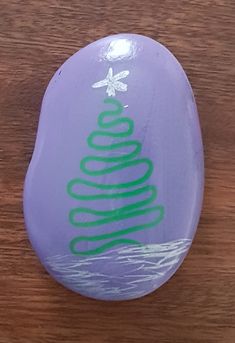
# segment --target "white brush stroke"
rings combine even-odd
[[[143,289],[144,285],[148,286],[149,282],[157,284],[158,280],[175,267],[179,262],[181,258],[189,248],[191,243],[191,239],[180,239],[169,242],[160,244],[150,244],[142,246],[127,246],[114,250],[105,252],[101,255],[84,257],[83,256],[57,255],[47,258],[46,263],[49,268],[57,278],[78,292],[87,292],[101,298],[116,297],[135,298],[142,294],[142,290],[140,290],[139,285]],[[89,271],[89,267],[95,266],[93,265],[100,262],[111,265],[114,272],[116,268],[128,269],[128,273],[123,272],[121,276],[110,275],[110,273],[94,272]]]

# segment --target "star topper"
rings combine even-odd
[[[106,92],[108,95],[109,96],[114,96],[116,95],[115,91],[127,92],[127,84],[124,83],[118,80],[125,78],[129,75],[129,71],[127,70],[125,70],[115,75],[113,75],[113,69],[110,67],[107,74],[106,78],[93,84],[92,87],[93,88],[98,88],[102,87],[107,86]]]

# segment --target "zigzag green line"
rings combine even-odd
[[[118,100],[111,98],[106,98],[104,102],[116,106],[115,110],[101,112],[98,118],[98,125],[101,130],[94,131],[88,136],[87,141],[89,147],[97,151],[111,151],[129,147],[133,147],[132,151],[120,156],[88,156],[83,158],[80,163],[80,169],[86,175],[94,177],[111,173],[121,170],[129,170],[132,166],[145,165],[147,169],[143,176],[126,183],[103,184],[87,180],[83,178],[75,178],[68,182],[67,189],[68,194],[73,198],[80,201],[93,201],[103,199],[113,199],[134,197],[142,193],[146,193],[146,199],[118,208],[114,210],[102,211],[91,209],[87,207],[81,207],[73,208],[69,214],[69,221],[73,226],[86,228],[99,226],[105,224],[123,220],[128,218],[141,216],[152,212],[156,214],[156,218],[151,222],[104,234],[89,236],[76,236],[70,243],[70,249],[73,254],[78,255],[93,255],[98,254],[110,249],[115,246],[122,244],[142,244],[135,240],[123,238],[113,239],[113,238],[127,235],[131,233],[150,228],[155,226],[162,221],[164,214],[164,210],[163,206],[154,206],[142,208],[153,203],[157,196],[157,191],[155,186],[142,184],[148,181],[153,171],[153,162],[147,158],[137,158],[141,151],[141,144],[136,140],[125,141],[106,145],[102,145],[95,143],[95,138],[100,137],[125,138],[131,135],[134,129],[134,123],[129,117],[117,118],[110,120],[110,118],[120,115],[123,111],[123,106]],[[97,248],[84,251],[77,250],[77,243],[84,241],[90,242],[107,240],[112,239],[107,243],[103,244]],[[113,190],[112,193],[87,194],[83,195],[74,190],[74,186],[82,185],[101,190]],[[106,166],[98,170],[93,170],[88,167],[89,162],[94,161],[102,162],[107,164],[112,162],[112,166]],[[85,221],[76,220],[76,216],[83,213],[88,213],[99,218],[97,220]],[[116,132],[103,131],[107,129],[113,128],[121,124],[127,125],[127,130]],[[137,186],[142,187],[132,190],[128,189]],[[128,190],[120,192],[118,190],[123,188]]]

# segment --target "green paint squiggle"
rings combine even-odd
[[[124,117],[118,117],[123,111],[123,106],[118,100],[111,98],[106,98],[104,102],[115,106],[115,110],[103,111],[98,118],[98,125],[101,130],[97,130],[91,133],[87,139],[88,146],[98,152],[110,152],[132,147],[131,152],[127,152],[123,155],[119,156],[88,156],[83,158],[80,163],[80,169],[85,175],[93,177],[111,174],[116,171],[125,170],[130,173],[131,167],[145,165],[146,170],[142,176],[128,182],[122,183],[100,183],[81,178],[72,179],[67,186],[67,192],[73,198],[80,201],[96,201],[104,199],[110,200],[112,199],[131,198],[143,194],[147,195],[145,199],[111,210],[104,211],[92,209],[85,207],[78,207],[71,210],[69,214],[69,220],[72,225],[79,228],[97,227],[101,225],[115,222],[134,217],[142,216],[151,213],[155,213],[155,218],[149,222],[108,233],[90,236],[76,236],[70,243],[70,249],[73,254],[78,255],[93,255],[101,253],[115,246],[122,244],[141,244],[139,241],[126,238],[123,236],[142,230],[154,227],[163,219],[164,209],[161,205],[152,205],[157,196],[157,191],[155,186],[145,184],[149,179],[153,171],[153,162],[147,158],[137,158],[141,151],[141,143],[136,140],[132,140],[103,145],[95,142],[97,137],[123,138],[128,137],[133,133],[134,127],[134,123],[130,118]],[[98,247],[84,251],[79,251],[76,246],[83,241],[90,242],[101,241],[110,240],[106,243],[102,243]],[[93,194],[80,194],[73,188],[80,185],[85,185],[105,192]],[[79,214],[90,214],[96,217],[96,220],[82,221],[76,219]],[[89,168],[89,162],[100,162],[106,164],[103,168],[96,170]],[[125,130],[112,132],[105,130],[114,128],[123,124],[127,127]],[[131,187],[140,186],[139,188],[130,190]]]

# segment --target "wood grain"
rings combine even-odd
[[[0,0],[0,115],[1,171],[0,256],[0,343],[52,343],[56,342],[103,343],[153,343],[158,342],[200,343],[235,342],[235,125],[234,107],[235,63],[235,0],[186,0],[123,0],[119,1],[77,0],[62,1],[58,0]],[[185,69],[193,87],[198,105],[205,149],[206,178],[204,207],[198,231],[190,253],[180,269],[170,281],[153,294],[135,301],[115,303],[94,301],[75,294],[65,289],[51,279],[40,264],[31,248],[25,231],[22,210],[22,192],[24,177],[32,154],[42,97],[49,80],[61,63],[76,51],[96,39],[118,32],[130,32],[144,34],[165,44],[177,57]]]

